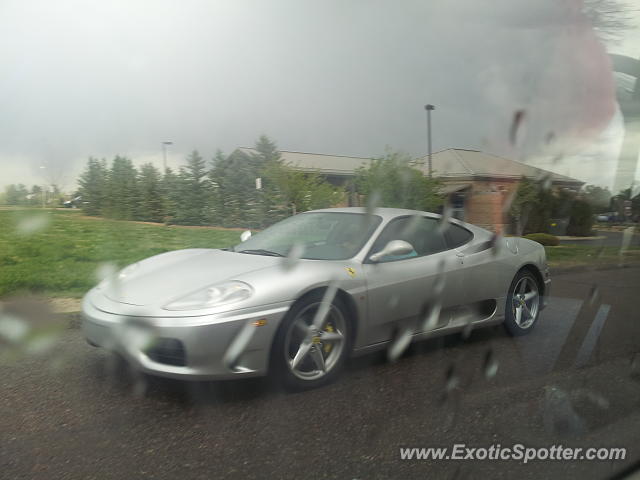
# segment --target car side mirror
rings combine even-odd
[[[241,241],[241,242],[245,242],[247,240],[252,236],[252,232],[250,230],[247,230],[243,231],[240,237]]]
[[[414,250],[412,245],[406,241],[400,240],[392,240],[380,251],[370,256],[369,260],[373,262],[378,262],[384,258],[388,256],[394,256],[405,255],[410,253]]]

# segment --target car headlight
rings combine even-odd
[[[225,305],[242,301],[250,297],[254,290],[246,283],[238,281],[230,281],[208,287],[171,302],[163,307],[165,310],[193,310],[209,308]]]

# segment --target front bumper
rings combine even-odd
[[[137,369],[145,373],[172,378],[197,380],[234,378],[266,375],[268,368],[271,345],[280,322],[290,307],[291,303],[281,303],[217,314],[193,317],[176,317],[142,316],[138,314],[116,314],[103,311],[94,306],[88,294],[82,302],[82,328],[88,343],[118,352],[123,356]],[[168,344],[181,347],[170,352],[174,357],[157,354],[158,348]]]

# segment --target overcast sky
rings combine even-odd
[[[111,158],[117,153],[161,165],[160,141],[171,140],[170,164],[177,166],[194,147],[209,159],[218,147],[228,153],[236,147],[251,145],[262,132],[273,138],[281,149],[362,156],[380,156],[387,146],[417,155],[426,154],[425,102],[435,104],[433,136],[435,150],[451,147],[481,149],[527,162],[551,147],[573,153],[604,137],[621,134],[615,128],[616,111],[605,52],[576,8],[577,0],[536,0],[324,1],[284,0],[172,1],[0,0],[0,187],[12,182],[43,183],[43,175],[71,189],[88,155]],[[636,30],[628,33],[623,43],[609,50],[640,57],[640,38]],[[526,112],[513,145],[508,134],[516,110]]]

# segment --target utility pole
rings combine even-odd
[[[427,125],[428,147],[428,175],[430,179],[433,173],[432,164],[432,144],[431,121],[431,111],[435,109],[435,105],[428,104],[424,107],[427,113]]]

